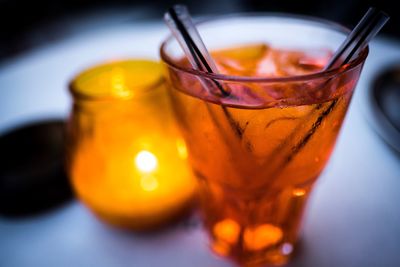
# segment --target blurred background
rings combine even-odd
[[[0,0],[0,61],[14,56],[22,52],[50,42],[58,41],[78,32],[89,31],[126,20],[138,21],[145,20],[160,21],[164,12],[171,4],[182,3],[188,5],[193,15],[200,15],[217,14],[246,11],[286,12],[303,14],[321,17],[333,20],[352,27],[369,6],[377,6],[391,15],[391,21],[384,27],[383,33],[400,39],[400,18],[393,13],[397,1],[387,0],[372,1],[360,0],[324,0],[304,0],[300,1],[284,0],[207,0],[197,1],[183,0],[179,2],[171,0],[155,0],[151,1],[139,0],[62,0],[55,1],[49,0],[37,0],[33,1],[23,0]]]

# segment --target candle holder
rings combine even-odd
[[[73,187],[80,200],[101,219],[111,224],[137,230],[152,229],[172,221],[190,209],[195,202],[196,184],[186,160],[187,152],[185,144],[180,135],[169,103],[160,63],[144,60],[126,60],[113,62],[93,67],[77,75],[68,86],[73,99],[73,106],[68,125],[68,168]]]

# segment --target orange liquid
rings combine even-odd
[[[188,81],[189,77],[170,71],[172,83],[171,98],[182,130],[188,146],[190,161],[200,185],[200,193],[205,226],[211,237],[211,248],[220,255],[226,256],[245,266],[258,266],[264,264],[282,264],[287,261],[296,241],[303,211],[313,185],[329,158],[351,97],[359,72],[354,72],[321,85],[335,87],[334,94],[310,94],[309,99],[297,98],[292,84],[265,85],[265,90],[260,90],[260,85],[246,84],[260,98],[271,97],[272,93],[283,94],[288,98],[292,92],[295,99],[288,104],[277,101],[278,104],[253,107],[229,102],[206,94],[202,95],[197,87],[198,80]],[[253,45],[212,53],[221,72],[228,74],[252,76],[281,76],[310,73],[319,70],[329,57],[319,55],[309,58],[302,52],[275,50],[262,45]],[[235,97],[244,92],[245,85],[232,83],[224,88],[244,87],[232,92]],[[271,57],[277,59],[277,66],[267,66]],[[297,89],[302,89],[306,84],[300,84]]]

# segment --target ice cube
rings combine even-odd
[[[315,50],[296,50],[274,49],[270,49],[270,50],[267,56],[259,62],[257,73],[257,76],[272,77],[278,77],[293,76],[309,74],[320,71],[325,65],[328,61],[332,54],[330,51],[321,49]]]
[[[270,48],[265,44],[251,44],[244,46],[221,50],[213,52],[212,55],[216,62],[219,69],[221,73],[225,74],[245,76],[254,76],[255,72],[256,72],[259,61],[263,59]]]
[[[256,76],[267,77],[275,77],[282,76],[279,71],[279,67],[277,59],[275,54],[273,51],[269,51],[269,53],[265,55],[263,59],[259,61],[257,65]]]

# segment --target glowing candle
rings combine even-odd
[[[166,93],[161,68],[158,63],[138,60],[111,63],[96,67],[78,75],[70,85],[71,92],[74,98],[74,104],[69,123],[69,166],[70,176],[77,195],[96,215],[106,221],[116,225],[138,229],[152,228],[170,221],[188,209],[193,203],[196,185],[186,161],[187,157],[186,146],[177,129]]]

